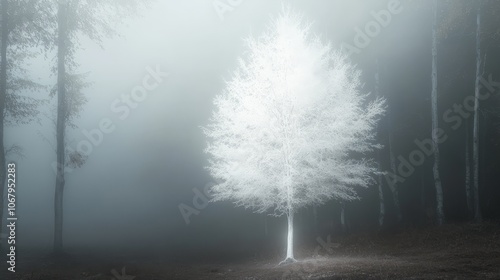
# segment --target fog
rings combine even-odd
[[[93,145],[86,165],[67,172],[64,204],[65,208],[64,241],[69,246],[141,244],[167,243],[180,232],[187,231],[194,225],[186,225],[178,207],[180,203],[191,203],[194,196],[192,188],[203,189],[206,184],[213,181],[205,170],[206,156],[203,151],[206,145],[200,126],[207,124],[213,109],[212,98],[222,91],[224,84],[245,48],[244,38],[260,33],[268,22],[282,11],[282,3],[263,1],[244,2],[232,11],[224,12],[222,21],[210,1],[157,1],[140,13],[138,18],[128,19],[117,28],[118,38],[104,39],[102,47],[83,36],[77,55],[78,73],[88,73],[87,79],[92,83],[85,91],[88,101],[76,122],[78,127],[67,132],[68,146],[76,151],[79,142],[87,139],[82,132],[98,129],[101,120],[108,117],[116,128],[110,133],[106,133],[99,145]],[[41,110],[40,122],[7,129],[7,143],[22,145],[25,157],[21,159],[13,158],[17,162],[20,186],[18,190],[19,236],[22,245],[37,245],[49,248],[52,242],[53,202],[55,147],[55,105],[53,100]],[[306,17],[314,19],[314,30],[335,38],[329,40],[340,42],[342,36],[352,36],[352,28],[344,27],[360,25],[366,20],[370,6],[346,5],[345,1],[317,1],[313,3],[292,0],[289,4]],[[112,109],[113,101],[118,100],[117,106],[128,106],[120,99],[125,95],[130,96],[133,87],[141,85],[148,68],[169,72],[167,77],[127,114]],[[55,59],[53,53],[43,57],[38,57],[31,62],[29,74],[43,84],[50,85],[55,84],[55,75],[48,75]],[[236,216],[235,210],[210,205],[198,215],[191,216],[192,223],[204,224],[214,211],[229,212]],[[225,223],[225,218],[211,217],[217,221]],[[242,227],[256,227],[241,221]],[[36,98],[49,98],[43,92]],[[202,234],[204,240],[211,238]]]
[[[373,12],[388,8],[388,1],[303,0],[277,1],[256,0],[248,1],[157,0],[115,25],[116,36],[104,39],[101,44],[81,35],[74,59],[79,65],[74,72],[85,75],[90,85],[82,91],[88,100],[74,121],[75,127],[66,129],[66,144],[69,150],[84,149],[89,157],[81,168],[67,168],[65,175],[63,242],[67,252],[158,254],[173,258],[196,258],[204,256],[258,256],[264,252],[283,257],[286,249],[286,218],[259,214],[234,205],[231,201],[206,203],[204,189],[216,183],[208,171],[207,141],[202,130],[210,121],[214,109],[213,100],[224,88],[238,64],[238,59],[248,54],[245,38],[261,34],[269,23],[287,7],[313,22],[311,30],[336,49],[355,44],[356,28],[363,28],[374,19]],[[395,123],[395,146],[399,154],[406,155],[414,148],[413,139],[430,137],[431,47],[431,5],[402,1],[401,12],[392,16],[389,24],[381,29],[360,52],[351,55],[350,60],[362,70],[363,92],[373,92],[376,56],[386,82],[383,86]],[[24,156],[7,154],[7,163],[16,162],[17,242],[20,249],[51,253],[54,236],[54,188],[56,177],[56,97],[49,97],[49,90],[21,93],[47,102],[39,107],[38,121],[5,128],[5,147],[16,144],[22,147]],[[453,166],[463,161],[463,132],[456,132],[443,149],[446,210],[452,221],[465,221],[464,193],[446,192],[464,180],[453,175],[463,166]],[[421,224],[427,204],[421,210],[420,197],[434,197],[430,158],[405,184],[401,196],[405,226]],[[449,37],[440,42],[444,73],[453,73],[454,68],[469,67],[469,88],[473,89],[473,40]],[[369,231],[376,228],[378,207],[376,186],[360,191],[362,199],[348,205],[352,231]],[[57,62],[56,50],[29,59],[28,76],[51,89],[58,82],[53,69]],[[296,217],[296,244],[313,244],[316,239],[312,208],[300,209]],[[334,200],[319,208],[319,232],[341,233],[340,205]],[[463,85],[443,78],[442,97],[441,113],[455,102],[461,102]],[[498,191],[491,191],[496,181],[493,166],[482,182],[487,185],[491,197],[485,209],[490,218],[498,219]],[[237,3],[225,12],[217,11],[216,3]],[[186,205],[197,211],[186,217],[182,211]],[[395,224],[395,216],[389,216],[388,221]],[[497,163],[493,156],[485,163]],[[140,101],[132,95],[139,91]],[[385,144],[382,153],[389,153]],[[453,91],[460,93],[454,98]]]

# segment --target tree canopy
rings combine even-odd
[[[212,188],[215,200],[230,200],[241,206],[264,212],[270,209],[278,216],[307,205],[319,204],[331,199],[350,200],[357,199],[356,186],[367,187],[372,178],[371,174],[376,171],[374,161],[358,156],[376,149],[374,128],[385,107],[383,99],[370,100],[369,95],[361,91],[360,73],[341,52],[333,50],[331,46],[310,32],[310,25],[299,16],[287,11],[271,24],[263,36],[247,39],[248,57],[240,60],[239,66],[223,93],[215,98],[216,109],[211,124],[204,129],[210,141],[206,152],[212,157],[208,169],[221,182]]]

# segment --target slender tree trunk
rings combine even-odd
[[[396,163],[396,159],[394,151],[393,139],[394,133],[391,114],[390,105],[386,111],[387,121],[388,144],[389,156],[390,169],[393,174],[397,174]],[[402,211],[401,213],[399,194],[397,182],[395,181],[387,185],[391,191],[394,207],[394,211],[397,223],[400,223],[402,219]]]
[[[3,214],[5,198],[6,165],[4,142],[4,123],[5,101],[7,93],[7,56],[8,34],[9,34],[8,27],[8,0],[0,0],[1,21],[0,56],[0,234],[3,229]],[[0,247],[4,243],[0,242]]]
[[[474,117],[473,136],[473,179],[474,201],[474,222],[481,222],[482,218],[480,207],[479,196],[479,104],[480,84],[480,80],[481,72],[480,74],[481,58],[480,34],[481,30],[481,4],[480,0],[477,5],[477,15],[476,20],[477,24],[476,28],[476,69],[475,92]]]
[[[424,224],[426,220],[426,198],[425,185],[425,181],[424,174],[425,173],[421,172],[421,199],[420,204],[421,202],[421,207],[422,219],[421,217],[422,224]]]
[[[56,128],[56,137],[57,147],[56,151],[57,163],[57,170],[55,190],[54,209],[55,220],[54,225],[54,253],[58,254],[62,253],[63,243],[63,194],[65,182],[64,174],[65,158],[65,142],[66,114],[66,104],[65,100],[66,94],[66,88],[65,84],[66,80],[66,71],[65,67],[67,31],[66,20],[67,13],[66,12],[67,7],[64,1],[59,1],[58,8],[58,70],[57,74],[58,100],[58,104]]]
[[[291,209],[287,215],[288,225],[287,245],[287,252],[285,260],[282,263],[292,262],[296,260],[294,259],[293,242],[293,227],[294,213]]]
[[[388,118],[389,148],[390,164],[392,173],[397,175],[396,164],[396,159],[394,154],[393,139],[393,134],[392,123],[389,110],[387,112]],[[388,184],[392,194],[394,205],[394,209],[397,223],[401,222],[402,218],[401,207],[400,209],[399,193],[398,189],[397,182],[392,183],[394,184]]]
[[[434,151],[434,161],[433,170],[434,180],[436,192],[436,210],[437,224],[441,226],[444,222],[443,199],[443,194],[441,181],[439,169],[439,162],[440,158],[439,154],[438,135],[438,122],[437,89],[437,0],[433,0],[433,11],[434,13],[432,31],[432,92],[431,96],[432,108],[432,139]]]
[[[347,233],[348,229],[346,221],[345,212],[345,204],[343,203],[341,203],[341,210],[340,219],[342,230],[345,233]]]
[[[474,211],[473,206],[473,196],[471,186],[471,175],[470,158],[469,137],[470,139],[469,130],[469,124],[467,120],[466,119],[466,124],[465,131],[466,129],[465,138],[465,184],[466,198],[468,213],[468,218],[474,217],[473,216]]]
[[[382,174],[378,174],[378,185],[379,207],[379,215],[378,220],[379,226],[381,229],[384,223],[385,213],[385,207],[383,190],[382,181]],[[377,97],[381,97],[380,88],[380,84],[379,63],[377,58],[376,63],[375,86],[375,92]],[[379,150],[378,149],[377,153],[379,169],[380,172],[382,172],[382,160],[381,151]],[[378,125],[378,129],[380,132],[380,125]]]
[[[378,182],[378,186],[379,204],[379,217],[378,219],[379,227],[382,228],[384,224],[385,212],[385,207],[383,191],[382,186],[382,178],[381,180],[382,175],[379,175]]]

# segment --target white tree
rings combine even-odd
[[[293,250],[293,217],[297,210],[308,205],[318,205],[330,199],[353,200],[358,198],[355,186],[368,187],[376,168],[373,161],[359,156],[376,148],[374,128],[385,107],[385,103],[381,98],[369,102],[367,94],[360,93],[360,72],[354,68],[340,52],[333,51],[329,44],[325,44],[310,32],[310,24],[306,23],[296,14],[285,12],[259,37],[247,39],[248,49],[248,59],[240,59],[239,66],[223,93],[215,98],[216,110],[209,125],[203,129],[209,142],[206,152],[211,156],[208,168],[212,176],[220,182],[211,189],[214,201],[231,200],[237,205],[252,209],[261,213],[271,210],[277,216],[286,214],[288,218],[287,254],[284,262],[295,261]]]

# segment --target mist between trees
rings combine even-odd
[[[407,157],[400,155],[397,156],[398,164],[396,173],[392,173],[391,171],[386,171],[384,175],[387,183],[392,186],[398,183],[403,183],[409,177],[413,175],[417,167],[421,166],[427,158],[432,156],[434,153],[432,139],[428,138],[423,140],[415,139],[414,143],[417,148],[409,153]],[[460,128],[464,125],[464,121],[471,117],[474,111],[474,105],[476,101],[476,97],[473,95],[469,95],[463,99],[462,103],[452,105],[452,108],[445,110],[442,116],[442,120],[449,125],[447,128],[451,128],[451,132]],[[482,90],[478,97],[478,101],[485,101],[500,94],[500,83],[492,80],[492,75],[490,74],[487,81],[483,76],[480,77],[481,87]],[[442,128],[437,128],[433,133],[437,135],[437,144],[444,144],[449,138],[449,132]]]

